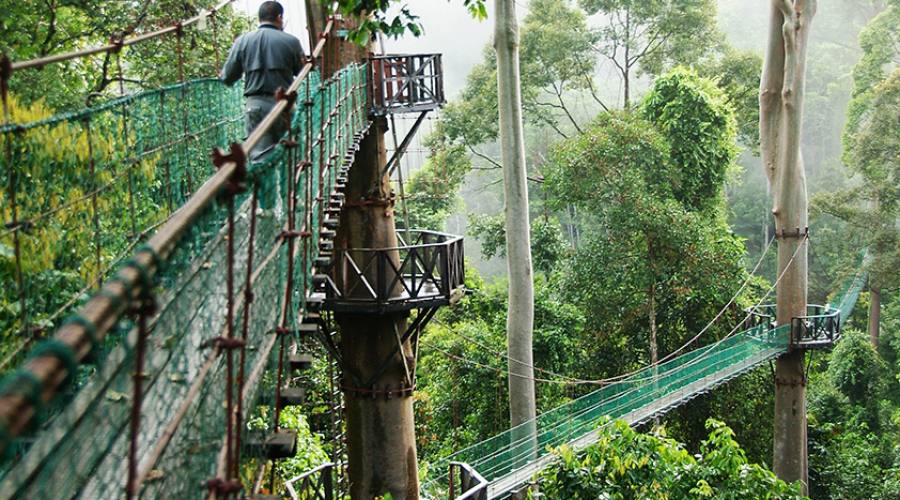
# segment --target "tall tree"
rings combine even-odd
[[[518,25],[514,0],[495,0],[495,20],[494,45],[497,58],[497,78],[500,139],[504,181],[509,301],[507,324],[509,371],[510,422],[512,427],[528,422],[523,428],[523,435],[535,434],[534,421],[536,414],[532,345],[534,310],[533,273],[531,259],[529,209],[520,81]]]
[[[633,91],[633,79],[637,71],[652,74],[659,74],[667,67],[680,63],[691,63],[717,46],[720,36],[716,28],[716,4],[714,0],[579,0],[582,7],[590,14],[601,14],[605,23],[600,29],[600,38],[596,47],[599,53],[612,64],[622,81],[623,108],[630,108]]]
[[[770,24],[760,88],[760,141],[763,164],[774,199],[773,213],[778,241],[778,274],[781,278],[777,285],[777,324],[790,326],[792,318],[806,315],[807,297],[807,247],[804,232],[808,226],[808,209],[805,172],[800,147],[807,46],[811,23],[816,11],[816,0],[772,0],[770,7]],[[794,349],[777,359],[775,377],[774,470],[778,477],[789,482],[802,481],[804,494],[807,490],[807,434],[804,363],[805,350]]]
[[[566,293],[587,312],[588,325],[605,344],[604,350],[619,353],[603,363],[617,373],[632,367],[621,362],[642,363],[648,359],[642,349],[637,351],[623,339],[646,333],[650,362],[656,361],[660,351],[672,352],[726,301],[741,279],[740,263],[741,245],[730,233],[721,216],[724,175],[734,160],[735,127],[732,112],[724,102],[724,95],[711,81],[679,68],[658,79],[639,110],[642,117],[632,112],[603,113],[582,135],[562,143],[555,151],[545,184],[555,204],[576,203],[592,230],[565,273]]]

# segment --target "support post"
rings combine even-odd
[[[390,356],[396,349],[395,331],[406,331],[407,312],[380,315],[336,313],[335,319],[340,328],[340,350],[343,363],[342,385],[345,393],[345,410],[351,498],[372,498],[389,492],[394,500],[417,500],[419,488],[411,390],[407,387],[404,364],[414,373],[415,361],[410,341],[405,342],[400,352]],[[387,162],[384,135],[388,125],[384,117],[376,119],[363,139],[350,170],[345,194],[346,202],[340,215],[337,234],[334,241],[335,249],[397,247],[397,240],[389,177],[382,173]],[[329,54],[323,64],[324,79],[349,63],[366,61],[367,50],[340,38],[341,29],[352,27],[347,19],[335,24],[337,36],[327,40],[324,53]],[[313,8],[307,13],[313,23],[324,25],[323,10]],[[370,387],[355,387],[357,380],[366,381],[379,373]],[[389,256],[399,266],[399,253]],[[367,279],[377,282],[371,274]]]
[[[770,22],[766,56],[760,85],[760,136],[763,164],[773,196],[773,214],[778,242],[778,272],[776,321],[778,325],[791,325],[793,318],[807,315],[807,249],[808,205],[804,167],[800,146],[807,44],[811,22],[816,10],[816,0],[771,0],[770,5]],[[789,351],[777,359],[775,370],[775,402],[773,468],[778,477],[788,482],[801,481],[803,493],[807,493],[807,420],[805,394],[804,351],[793,346]]]
[[[371,498],[389,492],[395,500],[417,500],[419,489],[411,391],[407,391],[406,366],[414,374],[415,364],[411,343],[408,339],[397,353],[395,331],[406,331],[406,312],[377,315],[366,314],[336,313],[335,318],[341,329],[341,354],[343,360],[351,498]],[[386,119],[378,117],[362,141],[349,175],[347,190],[348,201],[342,212],[335,242],[338,248],[381,248],[398,246],[391,203],[389,178],[382,173],[387,158],[384,142]],[[374,379],[370,387],[349,387],[356,380],[364,381]],[[379,282],[375,275],[379,266],[373,266],[366,278],[374,283]],[[384,255],[398,265],[399,253]],[[378,292],[396,293],[395,289]]]

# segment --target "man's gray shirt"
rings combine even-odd
[[[245,73],[244,96],[272,96],[279,87],[287,89],[295,76],[300,72],[304,61],[304,52],[299,40],[295,37],[267,24],[261,24],[258,30],[240,36],[233,46],[223,69],[222,78],[227,85],[233,85]]]

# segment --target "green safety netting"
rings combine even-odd
[[[296,230],[309,233],[298,239],[287,327],[292,328],[304,312],[311,264],[318,254],[319,221],[342,162],[367,124],[366,66],[351,64],[324,82],[312,71],[299,89],[290,134],[297,147],[278,146],[263,162],[249,166],[248,190],[236,196],[233,241],[235,288],[234,332],[239,337],[246,308],[248,325],[243,401],[245,420],[258,400],[272,400],[260,390],[277,353],[275,327],[280,326],[286,305],[288,250],[283,233],[292,210]],[[227,308],[226,281],[228,203],[224,197],[211,204],[180,239],[159,273],[154,295],[159,309],[150,319],[138,452],[141,470],[146,472],[141,495],[146,498],[196,498],[206,491],[205,481],[216,477],[225,439],[225,357],[209,346],[209,341],[225,333]],[[208,156],[213,145],[224,146],[240,137],[242,128],[240,92],[213,80],[200,80],[123,99],[82,113],[6,129],[12,135],[54,127],[81,130],[86,116],[93,126],[92,135],[104,139],[110,160],[103,162],[111,176],[132,164],[140,164],[132,176],[132,192],[117,185],[104,191],[110,211],[103,213],[104,234],[127,233],[130,224],[126,193],[132,193],[141,210],[136,212],[139,229],[163,220],[214,172]],[[122,317],[117,324],[116,342],[91,365],[83,366],[77,381],[53,408],[44,408],[40,424],[30,435],[17,440],[16,452],[4,458],[0,474],[0,498],[115,498],[125,496],[136,330],[130,318]],[[42,172],[43,178],[32,181],[55,183],[52,169],[34,165],[17,141],[18,166]],[[252,301],[245,300],[248,255],[252,248],[251,273]],[[71,170],[83,169],[85,157],[69,151]],[[65,181],[74,186],[92,181],[80,174]],[[71,259],[75,268],[94,257],[90,254]],[[103,262],[112,262],[115,252],[104,247]],[[289,182],[296,182],[296,203],[291,203]],[[74,229],[92,237],[90,224]],[[118,246],[128,249],[127,239],[118,234]],[[125,113],[129,122],[127,135],[122,132]],[[167,112],[157,112],[161,100]],[[258,209],[252,211],[254,192]],[[255,451],[248,445],[245,456]]]
[[[14,366],[20,359],[15,350],[35,337],[49,333],[100,284],[120,260],[129,256],[137,245],[162,222],[213,172],[209,157],[211,149],[239,138],[243,131],[240,87],[227,88],[214,79],[202,79],[125,97],[74,113],[51,116],[41,103],[23,106],[11,101],[12,119],[38,119],[27,123],[13,123],[0,128],[4,148],[0,154],[0,178],[16,181],[17,224],[12,225],[12,196],[6,188],[0,194],[0,216],[7,226],[0,230],[0,248],[4,257],[0,272],[4,285],[1,299],[13,309],[0,312],[0,329],[6,350],[2,351],[5,367]],[[13,255],[17,239],[20,248],[21,298]]]
[[[552,449],[565,444],[581,447],[590,444],[592,435],[599,424],[607,419],[622,419],[633,425],[648,420],[688,401],[734,378],[787,351],[790,340],[790,324],[772,328],[767,325],[758,325],[713,343],[678,356],[655,367],[647,367],[623,379],[541,414],[536,420],[525,423],[431,463],[423,489],[430,498],[442,498],[447,493],[449,462],[464,462],[471,466],[488,481],[497,484],[507,483],[511,488],[530,480],[535,473],[552,461]],[[841,321],[845,320],[853,308],[865,281],[864,275],[860,273],[845,284],[832,302],[841,310]]]

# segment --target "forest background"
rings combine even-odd
[[[653,350],[664,356],[694,337],[747,280],[752,284],[698,341],[699,346],[723,337],[775,278],[774,252],[765,252],[773,231],[766,182],[758,157],[757,96],[767,11],[736,0],[665,2],[531,0],[522,21],[522,85],[525,108],[535,281],[535,364],[551,382],[538,384],[539,413],[593,389],[554,374],[588,380],[614,376],[648,363]],[[870,285],[834,352],[811,355],[809,388],[811,497],[887,498],[900,492],[900,302],[897,298],[898,122],[900,4],[882,0],[821,0],[812,31],[802,145],[813,203],[810,246],[810,303],[825,303],[838,285],[860,267],[862,252],[868,248]],[[496,120],[496,78],[492,52],[486,49],[457,97],[448,104],[419,146],[421,162],[407,159],[406,216],[397,223],[467,234],[472,296],[457,308],[442,312],[424,337],[417,400],[417,433],[424,462],[505,430],[508,411],[505,350],[506,288],[502,270],[504,241]],[[156,2],[98,2],[87,0],[24,2],[2,1],[0,52],[22,59],[54,53],[136,28],[159,25],[190,15],[213,2],[164,0]],[[708,419],[722,420],[732,429],[736,452],[752,463],[771,464],[773,380],[765,366],[668,415],[655,432],[672,438],[693,454],[733,436]],[[82,107],[88,94],[113,97],[119,89],[112,58],[99,57],[82,63],[49,67],[14,80],[15,116],[27,121]],[[134,91],[176,81],[175,69],[157,57],[173,51],[150,47],[129,63],[127,89]],[[34,281],[39,297],[66,297],[90,283],[93,273],[61,273],[50,268]],[[187,77],[208,76],[214,63],[209,39],[189,39]],[[5,335],[16,331],[17,299],[9,286],[0,295],[0,317]],[[218,26],[227,41],[251,25],[241,13],[228,12]],[[0,272],[5,283],[13,279],[11,246],[0,240]],[[620,429],[609,442],[640,444],[643,438]],[[81,251],[70,247],[43,256],[32,267]],[[877,334],[868,307],[874,297],[880,300]],[[56,319],[37,317],[33,325],[50,330]],[[303,468],[318,451],[285,468]],[[292,415],[296,426],[308,426],[303,416]]]

